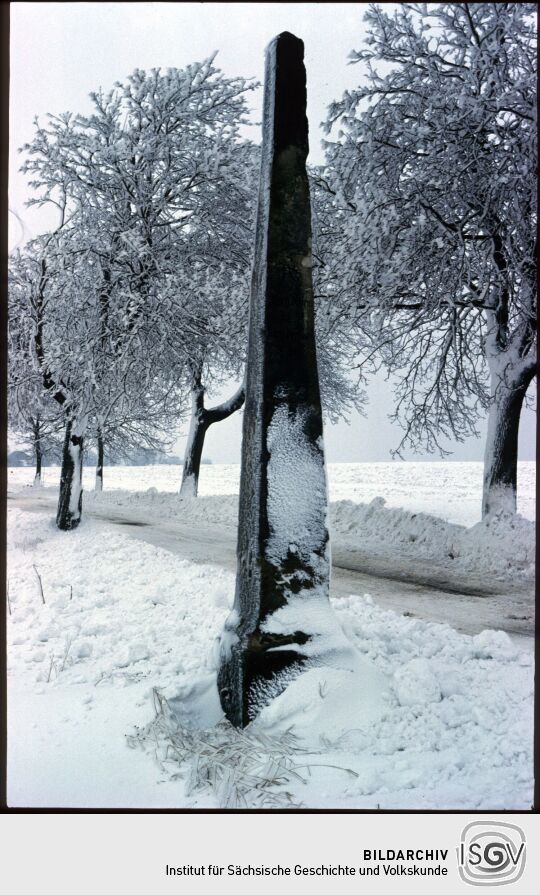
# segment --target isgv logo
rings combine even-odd
[[[526,844],[524,832],[518,826],[502,822],[478,821],[468,824],[463,830],[457,851],[459,873],[463,881],[472,885],[502,885],[514,882],[521,877],[524,870],[526,857]]]

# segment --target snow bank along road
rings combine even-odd
[[[488,628],[503,630],[531,647],[534,624],[533,565],[534,544],[533,524],[517,516],[515,522],[489,526],[483,523],[468,529],[426,515],[386,508],[382,499],[377,498],[369,504],[354,504],[349,501],[339,501],[331,506],[332,536],[332,596],[346,597],[354,593],[369,593],[380,606],[409,616],[448,624],[462,633],[476,634]],[[218,565],[230,571],[235,569],[237,496],[202,497],[181,505],[177,495],[160,493],[150,488],[147,492],[112,491],[101,494],[86,493],[84,511],[104,526],[119,525],[132,537],[165,549],[191,562]],[[56,505],[56,489],[26,489],[8,494],[11,506],[54,514]]]

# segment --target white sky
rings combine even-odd
[[[322,162],[320,122],[325,118],[327,105],[361,80],[361,67],[348,64],[348,53],[362,44],[362,20],[367,4],[355,3],[34,3],[11,3],[10,162],[10,248],[53,225],[50,212],[24,208],[29,194],[25,179],[18,170],[22,160],[16,149],[33,137],[33,117],[66,111],[83,112],[90,111],[89,91],[109,88],[136,69],[182,67],[219,51],[216,63],[227,75],[251,77],[263,81],[264,47],[277,34],[287,29],[304,40],[307,75],[311,162]],[[350,426],[343,423],[325,428],[327,457],[330,462],[388,460],[390,448],[398,444],[401,431],[386,420],[392,404],[390,387],[381,378],[371,387],[367,420],[354,413]],[[237,414],[209,430],[205,455],[220,463],[239,461],[241,417]],[[534,459],[534,415],[526,410],[520,429],[520,459]],[[483,439],[455,446],[454,459],[470,460],[483,459]],[[252,95],[253,121],[259,121],[262,90]],[[175,450],[182,452],[184,442],[181,438]],[[255,129],[250,138],[258,139]]]

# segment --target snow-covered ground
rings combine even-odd
[[[367,594],[335,596],[332,603],[341,627],[358,652],[356,663],[312,668],[285,691],[242,735],[222,720],[215,685],[215,644],[233,600],[234,574],[221,566],[190,561],[87,514],[77,532],[56,531],[51,513],[32,512],[17,505],[9,509],[8,722],[8,801],[12,806],[190,806],[244,805],[284,807],[301,804],[309,807],[528,808],[532,800],[533,654],[501,631],[487,630],[470,637],[447,626],[386,609]],[[367,492],[368,507],[341,500],[333,509],[334,538],[344,550],[361,532],[372,532],[371,550],[385,538],[404,557],[415,551],[424,558],[450,549],[461,568],[487,572],[490,554],[501,580],[530,578],[532,526],[520,518],[513,529],[481,526],[468,530],[417,514],[418,482],[411,481],[406,511],[391,510]],[[87,505],[136,514],[150,526],[162,515],[182,514],[193,528],[217,515],[222,525],[234,526],[235,498],[213,496],[182,509],[171,495],[133,492],[164,485],[153,473],[172,475],[171,467],[111,469],[105,482],[125,490],[86,499]],[[203,482],[212,474],[224,494],[231,483],[221,468],[204,467]],[[13,470],[9,487],[27,494],[28,470]],[[399,485],[378,490],[398,500]],[[171,492],[179,481],[171,476]]]
[[[414,513],[422,512],[438,516],[442,519],[469,527],[480,520],[482,481],[482,463],[476,462],[395,462],[328,464],[330,500],[350,500],[357,503],[367,503],[382,495],[389,507],[402,507]],[[105,468],[105,490],[117,489],[143,491],[151,487],[160,492],[177,493],[181,479],[181,466],[158,465],[142,467],[115,466]],[[202,464],[199,491],[201,496],[238,494],[240,466],[233,464]],[[535,462],[523,461],[518,464],[518,512],[530,521],[535,519]],[[34,471],[28,467],[8,470],[8,488],[32,483]],[[59,486],[59,467],[44,467],[43,476],[45,486]],[[94,469],[88,468],[84,470],[83,485],[86,491],[94,490]]]
[[[146,751],[126,749],[126,736],[150,720],[152,689],[170,699],[183,691],[188,719],[196,711],[199,725],[210,727],[220,718],[214,693],[213,645],[230,607],[234,588],[233,575],[214,566],[194,565],[164,551],[99,526],[88,518],[74,534],[59,533],[45,516],[14,509],[10,529],[9,703],[8,779],[9,804],[39,806],[216,806],[216,797],[211,788],[185,796],[190,767],[155,761],[155,753],[164,754],[165,743],[147,743]],[[277,791],[289,790],[293,803],[311,806],[513,808],[529,807],[532,793],[532,654],[515,649],[506,634],[494,631],[467,638],[446,626],[426,623],[382,610],[364,595],[333,601],[339,621],[358,650],[385,678],[385,687],[376,689],[376,705],[362,675],[330,668],[317,671],[295,690],[294,684],[261,718],[251,736],[277,737],[292,725],[300,738],[292,756],[294,774]],[[43,603],[34,563],[43,582]]]

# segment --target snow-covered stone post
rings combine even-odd
[[[251,301],[243,437],[235,604],[222,636],[218,687],[223,711],[235,726],[245,726],[270,699],[280,694],[316,652],[329,615],[329,541],[326,521],[327,493],[322,435],[322,419],[315,343],[312,281],[310,196],[305,164],[308,151],[308,125],[306,115],[306,82],[302,41],[286,31],[270,42],[266,55],[263,143]]]

